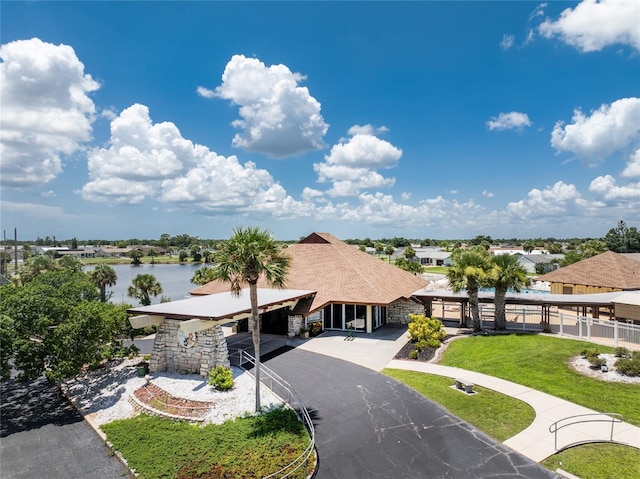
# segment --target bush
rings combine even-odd
[[[217,366],[209,371],[209,377],[208,384],[212,386],[217,390],[222,391],[226,391],[232,389],[234,385],[233,374],[232,370],[228,368],[221,366]]]
[[[599,357],[600,352],[596,349],[583,349],[581,353],[582,357],[586,359],[595,358]]]
[[[433,318],[428,318],[423,315],[418,315],[410,314],[409,316],[411,320],[408,326],[408,329],[411,341],[415,343],[415,346],[419,351],[428,347],[437,348],[446,337],[446,332],[442,323],[440,320]]]
[[[596,369],[600,369],[601,367],[606,365],[607,363],[606,359],[602,358],[598,356],[591,356],[587,358],[591,366],[591,368]]]
[[[412,349],[409,354],[409,358],[413,360],[417,360],[419,355],[419,351],[416,349]]]
[[[634,352],[630,357],[622,358],[617,360],[615,364],[616,369],[622,374],[629,376],[636,377],[640,376],[640,352]]]
[[[627,348],[623,347],[617,347],[615,350],[615,356],[619,358],[623,358],[630,357],[630,352]]]
[[[309,324],[310,334],[312,336],[316,336],[322,332],[322,322],[316,321],[318,322],[312,322]]]

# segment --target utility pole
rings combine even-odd
[[[17,272],[18,270],[18,252],[17,233],[17,229],[18,228],[14,227],[14,258],[15,258],[14,262],[15,266],[15,270],[13,271]]]

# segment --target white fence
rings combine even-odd
[[[631,347],[635,349],[640,348],[640,325],[612,320],[591,318],[552,310],[549,314],[549,322],[547,331],[564,336],[587,341],[597,342],[613,346],[620,346]],[[541,332],[545,330],[545,324],[543,320],[543,311],[541,306],[525,306],[507,305],[506,310],[507,330],[518,331]],[[486,329],[494,329],[494,304],[483,304],[480,308],[481,328]],[[467,326],[472,327],[472,321],[468,317]]]

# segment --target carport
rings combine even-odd
[[[206,377],[210,369],[218,365],[229,366],[228,348],[221,326],[245,320],[251,316],[251,308],[249,290],[244,288],[237,297],[228,292],[195,297],[183,300],[131,308],[127,312],[137,314],[129,319],[133,328],[141,328],[152,325],[158,326],[150,361],[149,368],[151,373],[168,370],[186,374],[196,373]],[[258,288],[258,307],[261,319],[264,315],[276,312],[288,315],[300,299],[306,298],[314,295],[316,291]]]

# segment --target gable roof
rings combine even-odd
[[[640,263],[623,255],[611,251],[600,254],[538,277],[537,280],[558,283],[565,283],[614,288],[626,290],[640,289]]]
[[[291,245],[285,250],[292,260],[287,276],[286,288],[318,291],[309,307],[308,312],[319,309],[330,303],[339,303],[387,305],[401,298],[410,298],[414,292],[428,284],[425,280],[364,252],[345,243],[328,233],[313,233],[297,243]],[[190,292],[193,295],[210,294],[229,290],[229,283],[211,282]],[[262,278],[257,282],[260,288],[269,288],[267,282]]]

